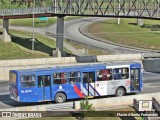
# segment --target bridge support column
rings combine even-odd
[[[5,28],[8,34],[9,32],[9,19],[3,19],[3,28]]]
[[[52,56],[62,57],[60,56],[65,56],[65,52],[63,50],[63,44],[64,30],[64,17],[57,17],[57,21],[56,36],[56,55],[54,51],[54,55]]]
[[[137,18],[137,24],[138,26],[142,26],[143,24],[143,19],[139,18]]]

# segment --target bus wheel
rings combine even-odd
[[[55,102],[58,103],[62,103],[66,101],[66,96],[62,93],[57,93],[55,97]]]
[[[120,88],[117,88],[115,95],[118,97],[119,96],[124,96],[125,95],[125,91],[122,87],[118,87]]]

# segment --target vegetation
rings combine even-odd
[[[143,48],[157,50],[157,49],[160,50],[160,24],[158,20],[144,20],[144,25],[140,27],[141,26],[137,26],[136,21],[136,19],[121,19],[121,24],[119,25],[117,25],[117,19],[109,19],[111,20],[101,21],[103,22],[98,22],[89,26],[89,30],[88,31],[92,34],[96,36],[104,39],[104,41],[108,40],[113,42],[131,46]]]
[[[87,44],[86,46],[84,45],[79,44],[74,42],[69,41],[71,40],[66,40],[67,43],[71,45],[77,49],[81,50],[86,49],[87,49],[88,53],[88,55],[94,56],[95,55],[104,55],[113,54],[111,52],[107,51],[103,51],[99,49],[96,49],[91,47],[87,47]]]
[[[0,59],[16,59],[31,58],[35,58],[50,57],[52,54],[52,50],[56,49],[55,48],[55,41],[53,41],[53,40],[38,34],[35,34],[35,37],[36,39],[34,43],[35,43],[34,52],[32,50],[32,38],[31,40],[32,33],[27,33],[24,31],[10,30],[11,35],[12,39],[12,42],[10,43],[6,43],[2,41],[0,41]]]

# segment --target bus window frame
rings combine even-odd
[[[20,77],[20,82],[21,88],[32,88],[37,87],[36,79],[36,75],[35,74],[31,74],[29,75],[22,75],[18,76]],[[21,78],[21,77],[25,77],[23,76],[34,76],[34,79],[36,80],[28,80],[32,82],[32,81],[36,81],[35,82],[34,86],[31,86],[23,87],[22,82],[25,82],[23,81],[25,80],[22,81]],[[26,82],[27,82],[29,81],[25,81]]]
[[[114,67],[112,72],[113,76],[113,80],[125,80],[130,79],[130,68],[128,67],[116,67],[115,69]],[[114,73],[114,70],[116,69],[122,69],[120,70],[124,69],[128,69],[128,72],[125,74],[128,74],[128,77],[126,78],[122,78],[121,76],[121,79],[115,79],[115,74],[117,74],[122,75],[123,73],[124,72],[118,73]]]
[[[96,81],[110,81],[114,80],[113,77],[114,77],[113,74],[113,69],[112,68],[108,68],[106,69],[97,69],[96,72]],[[104,75],[111,75],[112,79],[106,80],[98,80],[98,78],[100,74],[98,75],[97,71],[98,72],[99,70],[99,74],[101,70],[102,71],[103,70],[111,70],[111,73],[110,74],[102,74],[102,78],[103,76]]]
[[[68,84],[72,84],[81,83],[81,72],[79,71],[70,71],[72,72],[67,72],[67,82]],[[70,77],[70,73],[75,73],[80,74],[75,77],[71,77]],[[79,78],[79,79],[78,83],[76,79],[76,82],[74,79],[74,82],[70,82],[70,80],[71,78],[75,79]]]
[[[52,85],[56,85],[67,84],[68,83],[67,76],[68,75],[67,72],[54,72],[56,73],[52,73],[52,79],[51,77],[52,83]],[[61,74],[64,73],[65,74],[65,78],[61,78],[61,77],[55,79],[62,80],[60,79],[65,79],[65,83],[60,82],[62,83],[59,84],[58,82],[58,84],[54,82],[55,78],[54,79],[54,74]]]

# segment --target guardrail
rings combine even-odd
[[[28,8],[14,9],[0,9],[0,15],[3,16],[19,15],[28,15],[33,14],[34,11],[34,14],[38,14],[49,13],[54,13],[55,10],[54,9],[52,6],[48,6],[46,7],[42,7]]]
[[[148,2],[133,0],[135,1],[127,0],[129,1],[123,0],[110,0],[106,1],[94,0],[95,1],[89,0],[85,0],[87,1],[81,0],[53,0],[53,2],[52,6],[42,7],[29,8],[21,9],[10,9],[2,10],[2,8],[0,14],[1,16],[14,15],[22,15],[33,14],[34,11],[34,14],[53,13],[55,15],[67,15],[86,16],[101,16],[101,17],[105,16],[114,17],[114,16],[119,17],[128,17],[141,18],[156,19],[160,19],[160,9],[159,5],[160,3],[155,0],[153,1],[149,0]]]

